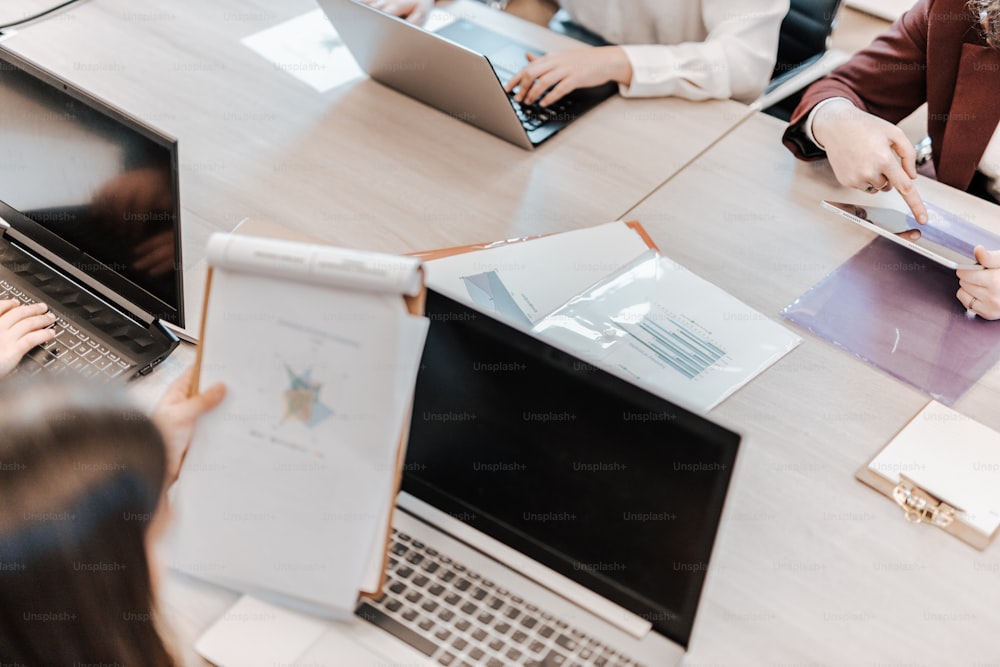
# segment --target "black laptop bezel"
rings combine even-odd
[[[709,438],[723,451],[720,474],[713,481],[718,487],[711,490],[712,505],[704,510],[711,523],[704,523],[707,540],[704,563],[700,563],[684,603],[678,603],[671,614],[665,615],[622,604],[622,593],[607,582],[602,584],[598,577],[586,577],[586,573],[567,571],[560,560],[523,536],[483,514],[481,510],[422,480],[423,462],[410,457],[420,446],[420,432],[412,426],[420,417],[421,391],[434,391],[418,379],[409,442],[408,456],[403,475],[402,490],[571,579],[630,610],[651,623],[653,630],[686,647],[689,641],[707,572],[708,563],[718,538],[718,531],[740,444],[740,435],[695,413],[690,412],[617,377],[582,362],[573,356],[500,320],[461,304],[432,290],[428,290],[426,313],[431,322],[427,341],[434,339],[436,327],[449,326],[490,327],[494,338],[515,349],[535,349],[537,357],[561,366],[584,365],[589,372],[576,374],[582,381],[591,382],[618,395],[624,396],[638,408],[644,406],[653,411],[662,411],[666,405],[673,416],[670,421],[700,438]],[[632,594],[632,601],[640,600],[641,594]],[[428,362],[426,350],[421,373]]]
[[[11,228],[30,242],[15,238],[35,252],[44,252],[62,270],[84,283],[103,298],[130,311],[148,324],[156,318],[183,328],[184,321],[183,271],[178,145],[175,138],[151,127],[135,117],[102,99],[83,90],[52,72],[0,45],[0,67],[21,71],[81,103],[98,113],[168,150],[170,156],[172,213],[171,221],[174,233],[174,255],[176,304],[172,304],[152,294],[141,286],[80,250],[22,213],[14,216],[11,212],[16,210],[5,204],[0,209]]]

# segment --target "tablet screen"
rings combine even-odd
[[[868,228],[948,267],[971,269],[982,268],[974,256],[974,248],[980,244],[990,251],[1000,249],[1000,237],[931,204],[926,204],[929,220],[926,224],[920,225],[911,214],[893,209],[823,201],[825,207],[856,223]]]

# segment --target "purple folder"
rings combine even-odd
[[[877,238],[781,312],[784,317],[950,406],[988,370],[1000,360],[1000,322],[966,318],[965,309],[955,296],[960,284],[955,272],[885,239]]]

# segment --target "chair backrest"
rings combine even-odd
[[[806,62],[819,57],[829,48],[830,37],[833,30],[835,19],[843,0],[790,0],[790,9],[783,21],[780,30],[777,60],[772,78],[776,78]]]

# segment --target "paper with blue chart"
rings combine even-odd
[[[358,255],[337,265],[312,246],[229,235],[225,242],[253,246],[246,252],[209,246],[212,281],[202,343],[201,386],[224,380],[228,393],[221,406],[200,420],[176,492],[177,527],[173,541],[173,565],[199,576],[198,562],[208,557],[216,564],[209,579],[326,615],[352,611],[359,590],[370,588],[380,569],[371,567],[386,536],[400,436],[406,422],[428,320],[409,314],[401,295],[419,281],[419,262],[409,258]],[[397,265],[383,271],[385,261]]]
[[[692,410],[708,411],[800,343],[797,335],[651,248],[637,229],[620,221],[530,240],[508,243],[426,262],[428,286],[528,331],[593,364]]]
[[[532,330],[540,337],[608,371],[692,410],[708,411],[797,346],[802,340],[784,327],[652,249],[604,280],[588,289],[536,323]]]

